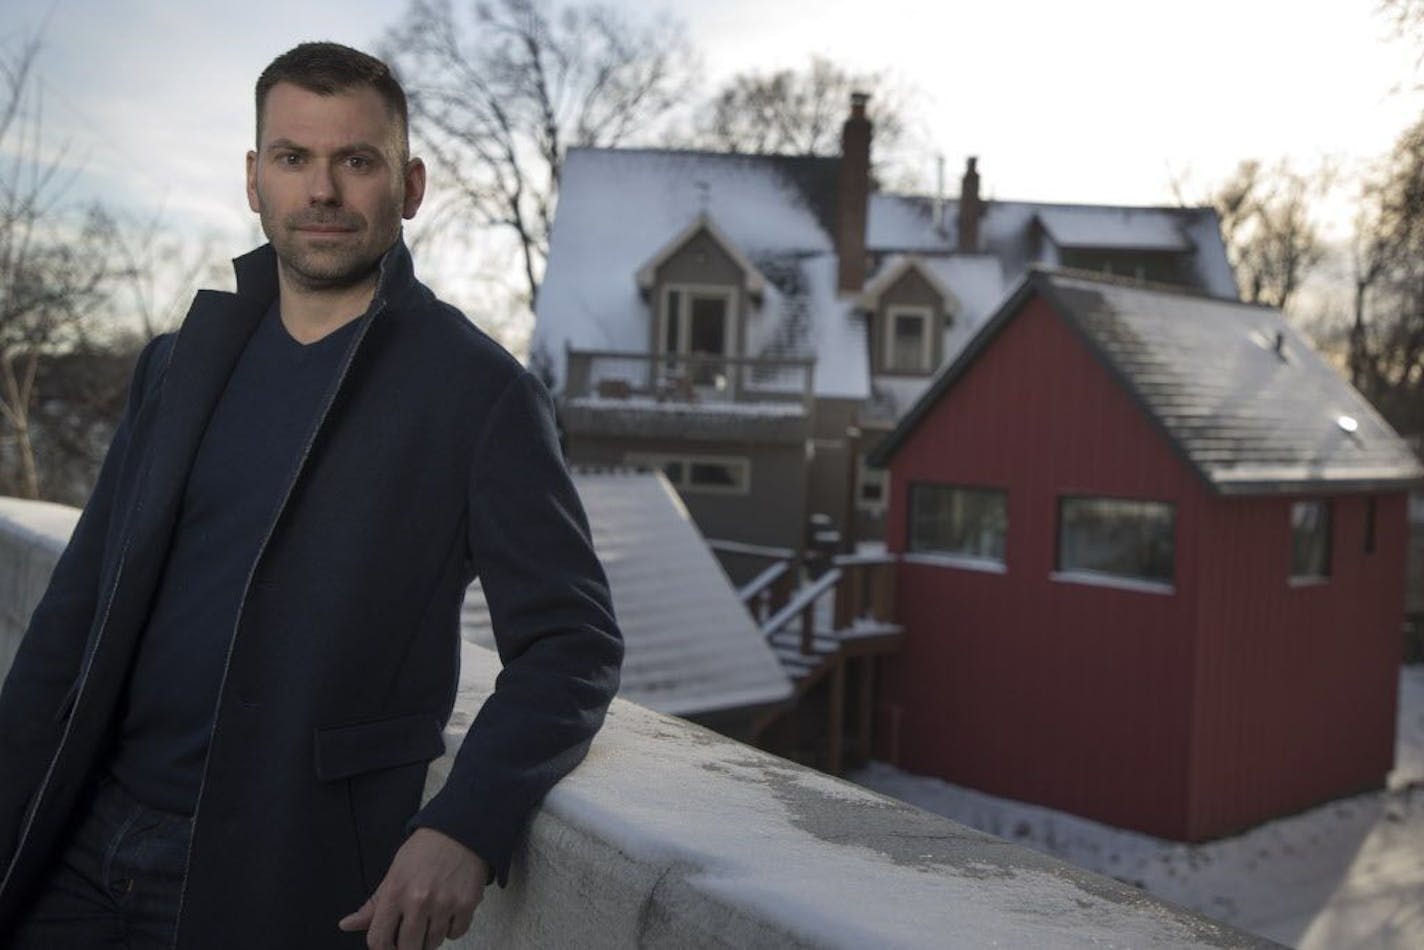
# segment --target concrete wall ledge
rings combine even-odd
[[[461,947],[832,947],[1257,947],[1273,945],[1153,898],[1127,885],[1092,874],[735,742],[699,727],[619,700],[585,762],[551,793],[532,825],[507,889],[491,889]],[[0,615],[5,668],[32,607],[63,538],[72,527],[73,515],[55,507],[0,498],[0,593],[12,607]],[[442,783],[458,740],[492,687],[499,663],[493,653],[468,643],[462,653],[461,693],[447,735],[447,755],[432,765],[427,792]]]

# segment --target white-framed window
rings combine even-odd
[[[720,285],[671,284],[664,287],[659,315],[657,349],[660,354],[685,356],[718,357],[734,355],[737,350],[735,336],[735,289]],[[696,385],[724,387],[730,375],[724,365],[715,360],[697,360],[691,372]]]
[[[1291,557],[1290,580],[1298,582],[1322,580],[1330,576],[1331,519],[1331,508],[1327,500],[1295,501],[1291,507]]]
[[[941,555],[1003,564],[1005,559],[1005,539],[1007,527],[1007,492],[1003,490],[916,482],[909,487],[909,529],[907,550],[911,553]]]
[[[632,467],[662,471],[672,485],[682,492],[731,495],[748,494],[750,487],[751,460],[745,457],[687,454],[653,453],[626,453],[624,463]]]
[[[933,342],[933,310],[928,306],[888,306],[886,310],[884,349],[884,367],[887,372],[914,373],[928,373],[932,368]]]
[[[859,455],[857,465],[856,504],[859,510],[868,514],[879,515],[884,513],[888,501],[889,483],[886,470],[869,466],[864,455]]]
[[[1098,575],[1171,586],[1174,582],[1175,552],[1175,506],[1168,502],[1098,497],[1062,497],[1059,501],[1059,535],[1057,569],[1062,574]]]

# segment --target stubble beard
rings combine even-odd
[[[309,208],[280,219],[265,207],[259,214],[262,229],[275,251],[283,274],[297,286],[306,291],[340,290],[373,281],[381,260],[399,234],[399,214],[395,212],[395,224],[388,229],[390,233],[375,233],[367,219],[356,212],[338,208]],[[297,233],[301,227],[328,226],[352,229],[350,234],[333,235],[333,239],[324,245]]]
[[[290,219],[274,222],[264,212],[261,216],[263,230],[274,249],[285,276],[302,289],[312,291],[340,289],[356,285],[369,279],[378,265],[380,253],[373,254],[363,241],[342,245],[334,240],[330,246],[314,246],[303,236],[294,232],[299,223]],[[366,226],[364,221],[356,222],[344,214],[342,226],[356,225],[358,231]],[[329,215],[322,223],[337,224]]]

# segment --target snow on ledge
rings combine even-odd
[[[1055,571],[1050,573],[1050,579],[1057,582],[1094,586],[1144,593],[1167,595],[1175,594],[1174,586],[1167,583],[1136,579],[1086,571]]]
[[[675,414],[689,414],[793,418],[805,415],[805,407],[801,401],[794,402],[781,400],[751,401],[710,400],[702,402],[692,402],[672,400],[659,400],[653,397],[637,396],[614,398],[593,395],[575,397],[568,400],[568,405],[596,410],[621,410]]]
[[[517,858],[508,890],[488,892],[470,936],[456,946],[696,947],[721,946],[876,948],[941,947],[950,933],[967,946],[1072,947],[1255,947],[1265,942],[1146,896],[1136,888],[1087,872],[634,704],[617,699],[585,762],[550,794],[531,826],[527,847]],[[499,669],[495,654],[467,643],[450,749],[488,692]],[[437,788],[449,768],[449,753],[431,769],[427,793]]]
[[[1007,574],[1005,562],[988,559],[959,555],[924,552],[902,554],[902,560],[907,563],[961,569],[986,573]]]

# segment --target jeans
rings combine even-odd
[[[104,777],[76,811],[74,828],[61,847],[15,936],[14,950],[76,950],[80,948],[125,948],[129,950],[168,950],[173,944],[191,831],[191,818],[153,810],[133,799],[113,777]]]

